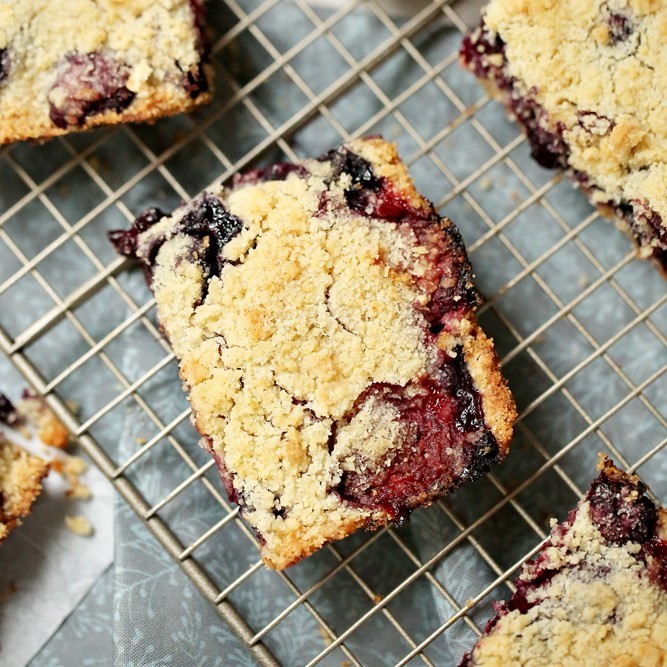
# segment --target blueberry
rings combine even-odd
[[[225,261],[222,255],[222,249],[230,240],[240,233],[244,226],[242,220],[229,212],[218,198],[208,193],[204,193],[201,197],[194,201],[190,210],[184,215],[179,224],[179,231],[197,239],[208,239],[207,245],[197,249],[205,252],[205,263],[210,270],[210,275],[219,275]]]
[[[7,49],[0,49],[0,84],[2,84],[8,77],[10,69],[10,62],[9,53]]]
[[[633,33],[633,28],[628,17],[619,13],[611,13],[607,20],[611,39],[613,45],[626,40]]]
[[[108,237],[118,253],[130,257],[135,257],[136,255],[138,240],[138,236],[156,223],[166,215],[164,212],[157,208],[149,208],[136,219],[128,230],[113,230],[108,233]]]
[[[331,175],[327,180],[327,184],[338,181],[343,174],[351,177],[351,185],[345,189],[345,196],[348,206],[354,210],[366,210],[371,196],[382,188],[382,180],[376,177],[370,163],[360,156],[341,146],[320,157],[320,161],[331,161],[332,169]]]
[[[70,53],[59,63],[56,81],[49,92],[50,118],[55,125],[62,129],[72,126],[82,126],[87,117],[109,110],[119,113],[131,104],[136,94],[125,86],[129,74],[128,69],[124,64],[110,56],[95,52],[87,54]]]
[[[194,65],[183,75],[182,84],[183,87],[192,99],[196,99],[201,93],[207,92],[209,88],[207,79],[205,75],[202,62],[197,63],[199,64]],[[174,61],[179,70],[183,71],[178,61]]]

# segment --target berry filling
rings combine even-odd
[[[203,64],[201,62],[196,65],[194,65],[183,75],[182,84],[183,87],[192,99],[196,99],[201,94],[207,92],[209,88],[207,79],[204,72]],[[177,60],[175,63],[178,68],[182,71],[183,70]]]
[[[205,269],[208,277],[218,276],[226,260],[223,255],[223,247],[227,243],[243,229],[243,222],[228,211],[217,197],[205,193],[192,202],[189,209],[182,218],[176,231],[192,237],[195,241],[191,251]],[[136,258],[139,243],[138,236],[161,220],[167,214],[156,208],[150,208],[136,219],[129,230],[113,230],[108,233],[108,237],[119,253],[130,258]],[[150,270],[161,247],[167,238],[160,236],[149,240],[148,247],[143,249],[143,259],[148,281],[150,284]]]
[[[136,254],[138,242],[138,236],[158,222],[168,214],[157,208],[149,208],[136,219],[128,230],[113,230],[108,233],[108,237],[118,253],[127,257],[136,258]],[[149,253],[151,264],[154,259],[160,246],[156,244],[154,252]]]
[[[587,495],[590,506],[589,512],[592,520],[607,542],[617,545],[621,545],[631,542],[642,544],[648,541],[654,535],[657,518],[657,509],[650,499],[643,494],[646,488],[641,482],[635,487],[631,487],[621,478],[609,476],[604,471],[593,483]]]
[[[520,93],[517,79],[507,73],[504,64],[499,66],[492,63],[496,60],[488,56],[501,55],[505,64],[505,45],[500,36],[483,27],[465,37],[461,49],[461,55],[464,65],[478,77],[493,80],[497,87],[507,95],[507,105],[525,129],[531,148],[531,155],[544,168],[567,167],[569,150],[563,139],[564,126],[559,124],[555,131],[547,127],[548,114],[534,99],[535,89],[531,89],[527,95]]]
[[[322,162],[331,162],[332,172],[326,180],[327,184],[339,181],[342,175],[350,176],[351,182],[345,189],[344,193],[347,205],[352,210],[375,218],[396,221],[401,219],[407,215],[420,216],[424,213],[417,210],[398,193],[387,179],[375,175],[371,165],[366,159],[341,146],[318,158]],[[320,208],[325,209],[328,202],[328,194],[324,192]]]
[[[303,165],[288,163],[276,163],[264,168],[250,170],[242,174],[235,174],[232,181],[232,187],[235,188],[248,185],[254,185],[262,182],[275,181],[285,181],[289,175],[293,173],[299,178],[307,178],[309,173]]]
[[[70,126],[82,126],[88,117],[110,110],[119,114],[131,104],[136,94],[124,86],[130,74],[126,65],[116,60],[111,56],[94,52],[86,54],[70,53],[58,64],[56,80],[48,95],[50,107],[50,118],[57,127],[64,129]]]
[[[475,388],[465,365],[462,349],[458,346],[456,358],[445,361],[435,374],[405,387],[379,384],[371,385],[357,400],[357,410],[371,397],[395,407],[405,428],[405,440],[383,461],[370,463],[360,460],[355,471],[346,471],[334,491],[344,500],[362,507],[385,510],[399,522],[404,520],[412,509],[433,496],[452,491],[465,482],[476,479],[488,471],[490,464],[498,461],[498,445],[485,424],[481,398]]]

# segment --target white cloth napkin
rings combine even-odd
[[[44,490],[34,506],[32,515],[0,545],[0,665],[7,667],[20,667],[32,659],[113,561],[113,487],[97,469],[90,465],[79,479],[91,489],[92,497],[88,501],[68,500],[64,494],[69,485],[61,476],[52,471],[44,481]],[[33,441],[28,441],[6,428],[6,435],[13,441],[26,447],[35,454],[49,459],[64,454]],[[89,538],[71,532],[65,524],[65,515],[83,515],[91,522],[94,532]]]

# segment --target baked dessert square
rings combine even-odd
[[[536,557],[524,565],[516,584],[516,592],[509,601],[498,604],[496,617],[490,621],[482,637],[470,654],[464,657],[460,667],[558,667],[590,667],[603,665],[613,667],[656,667],[667,664],[667,510],[656,505],[646,494],[646,487],[639,479],[620,470],[608,459],[602,458],[599,473],[585,496],[563,523],[553,522],[550,537]]]
[[[265,564],[281,569],[360,528],[370,529],[406,519],[410,512],[480,476],[507,454],[516,410],[491,344],[474,317],[478,298],[460,234],[451,221],[439,217],[433,206],[418,194],[394,146],[377,137],[351,141],[321,157],[294,164],[278,164],[237,176],[229,187],[214,187],[169,215],[153,209],[140,216],[129,231],[111,232],[118,251],[143,261],[156,299],[158,319],[176,354],[203,446],[215,456],[228,494],[258,534]]]
[[[32,505],[41,492],[41,481],[48,472],[49,466],[47,462],[33,455],[11,442],[0,431],[0,544],[12,530],[21,524],[21,520],[27,517],[31,512]]]
[[[652,258],[667,275],[667,117],[664,110],[667,93],[667,3],[649,0],[492,0],[484,10],[482,24],[465,38],[461,50],[462,63],[482,81],[489,93],[504,104],[526,133],[535,159],[543,166],[565,169],[573,181],[605,215],[615,218],[619,226],[631,234],[642,257]]]
[[[0,144],[26,139],[41,139],[102,125],[126,122],[150,121],[166,115],[187,111],[210,100],[210,69],[203,27],[203,0],[68,0],[64,3],[53,0],[0,0]]]

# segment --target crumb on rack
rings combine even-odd
[[[325,646],[329,646],[332,642],[332,639],[324,627],[320,626],[319,629],[319,633],[325,645]]]
[[[51,463],[51,468],[66,479],[69,484],[69,488],[65,492],[65,496],[73,500],[88,500],[92,497],[92,493],[87,485],[80,482],[79,477],[87,468],[85,460],[78,456],[70,456],[65,459],[54,459]]]
[[[65,523],[69,530],[76,534],[85,537],[90,537],[93,533],[93,527],[87,518],[81,515],[67,515],[65,518]]]
[[[69,498],[73,500],[89,500],[92,496],[90,489],[87,485],[78,483],[65,491],[65,495]]]
[[[66,496],[72,499],[88,500],[92,495],[88,486],[79,481],[79,475],[83,473],[87,468],[87,464],[81,457],[75,456],[70,456],[65,461],[63,465],[62,471],[70,486],[66,492]]]

